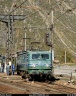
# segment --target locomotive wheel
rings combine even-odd
[[[51,74],[49,75],[47,75],[47,80],[51,81],[55,81],[55,77]]]
[[[23,76],[25,72],[23,70],[22,72],[21,70],[20,75]]]
[[[20,75],[20,73],[21,72],[17,71],[17,75]]]
[[[26,81],[29,81],[30,79],[30,77],[28,73],[26,72],[25,72],[21,75],[22,77],[22,79],[26,79]]]

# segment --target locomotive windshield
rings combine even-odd
[[[49,59],[49,54],[41,54],[41,58],[44,59]]]
[[[32,59],[49,59],[49,54],[32,54]]]

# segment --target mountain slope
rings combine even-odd
[[[23,42],[24,35],[26,31],[27,37],[31,38],[31,42],[37,41],[35,42],[41,42],[38,44],[30,45],[30,41],[28,39],[27,42],[27,49],[31,46],[35,47],[36,49],[38,48],[44,50],[50,50],[50,47],[48,46],[46,46],[45,39],[45,33],[49,32],[50,33],[51,33],[50,29],[49,29],[51,25],[51,17],[52,19],[51,13],[52,9],[54,13],[54,43],[55,57],[59,58],[61,54],[61,50],[65,51],[69,51],[69,53],[75,56],[76,52],[76,0],[26,0],[26,1],[26,2],[19,7],[20,4],[25,1],[25,0],[21,0],[18,2],[19,0],[2,0],[0,3],[2,10],[1,9],[1,14],[7,14],[13,10],[17,7],[18,7],[15,11],[14,12],[13,14],[18,15],[26,15],[26,16],[25,20],[21,21],[14,21],[13,27],[14,29],[14,47],[13,51],[16,51],[21,50],[21,46],[24,45]],[[3,23],[1,23],[1,31],[4,30],[4,31],[1,35],[1,37],[4,32],[4,34],[9,30],[5,27],[7,26]],[[0,42],[0,44],[3,46],[4,50],[6,46],[2,45],[6,43],[4,43]],[[2,41],[5,42],[5,40]]]

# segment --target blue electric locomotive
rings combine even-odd
[[[53,70],[52,59],[51,55],[52,57],[52,53],[49,51],[21,51],[23,52],[18,52],[17,55],[17,73],[21,75],[22,75],[22,77],[31,79],[35,78],[38,79],[43,78],[45,81],[45,79],[53,77],[53,71],[52,73]]]

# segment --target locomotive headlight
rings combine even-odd
[[[37,66],[34,64],[29,64],[29,67],[33,67],[32,68]]]
[[[32,67],[36,67],[35,64],[32,64]]]
[[[49,67],[49,64],[46,64],[46,67]]]

